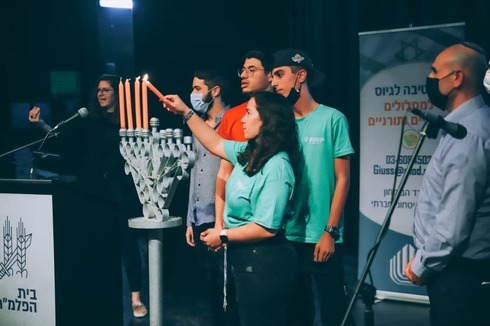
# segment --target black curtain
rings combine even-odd
[[[273,50],[286,47],[299,47],[309,53],[317,67],[328,75],[326,82],[312,92],[319,102],[338,108],[345,114],[349,121],[352,142],[356,151],[351,160],[351,189],[346,208],[346,245],[348,251],[357,252],[359,196],[359,81],[358,32],[466,22],[466,38],[479,44],[490,54],[490,0],[359,0],[355,1],[335,0],[222,0],[208,1],[134,0],[133,19],[134,58],[124,58],[134,64],[134,76],[124,76],[130,78],[148,73],[153,84],[163,93],[178,93],[186,101],[191,89],[192,71],[203,66],[220,66],[229,72],[235,91],[230,104],[234,105],[242,101],[236,69],[242,64],[244,52],[257,47]],[[80,72],[82,79],[81,104],[85,101],[96,77],[104,71],[104,63],[109,60],[106,53],[101,53],[110,31],[101,39],[99,27],[101,16],[98,0],[52,0],[44,2],[30,0],[22,2],[12,2],[8,8],[2,11],[2,50],[3,90],[0,100],[0,153],[10,149],[16,140],[11,137],[9,126],[10,103],[22,101],[42,101],[50,98],[49,72],[55,70],[72,70]],[[150,115],[161,118],[161,125],[172,127],[182,126],[180,119],[163,111],[156,97],[150,96]],[[0,160],[1,174],[8,169],[8,160]],[[114,34],[118,34],[118,28],[113,28]]]

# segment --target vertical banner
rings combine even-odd
[[[30,325],[56,325],[55,296],[54,246],[53,229],[52,195],[13,194],[2,194],[0,196],[0,222],[2,233],[0,249],[1,254],[0,261],[0,324],[13,326]]]
[[[431,64],[439,52],[445,48],[464,39],[464,23],[359,33],[360,55],[360,209],[359,246],[359,276],[365,268],[368,253],[373,246],[390,207],[393,194],[406,169],[420,138],[420,132],[424,121],[408,111],[415,108],[437,114],[444,114],[438,108],[433,107],[426,94],[425,81],[430,71]],[[429,302],[424,287],[413,286],[404,275],[403,270],[415,251],[412,236],[413,213],[422,179],[426,167],[439,140],[426,138],[424,142],[393,213],[390,226],[379,247],[370,269],[366,282],[372,281],[377,290],[377,298],[385,298],[421,302]],[[402,143],[399,157],[398,154],[400,141]]]

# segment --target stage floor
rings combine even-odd
[[[163,326],[210,326],[210,319],[205,307],[205,299],[199,291],[196,285],[197,281],[191,272],[195,267],[192,249],[177,245],[171,250],[166,247],[164,261],[163,320]],[[376,302],[373,306],[375,326],[390,326],[394,325],[401,326],[429,326],[429,305],[386,300]],[[130,305],[128,288],[125,280],[123,281],[124,326],[144,326],[149,325],[149,317],[141,318],[133,318]],[[357,280],[357,257],[350,255],[345,255],[345,267],[346,279],[351,293]],[[353,311],[354,318],[357,326],[367,325],[364,320],[365,314],[365,305],[359,298],[355,304]],[[148,294],[146,290],[142,292],[144,303],[148,306]],[[183,236],[179,241],[184,241],[183,235],[178,235],[169,243],[179,242],[178,237]],[[142,251],[145,255],[145,246],[141,245]]]

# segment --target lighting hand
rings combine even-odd
[[[166,95],[163,99],[163,105],[167,110],[172,112],[175,114],[179,114],[183,115],[189,113],[190,109],[182,100],[178,95]]]

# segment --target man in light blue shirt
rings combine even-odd
[[[409,280],[416,285],[427,285],[430,302],[431,325],[490,325],[490,318],[484,310],[490,308],[490,295],[484,293],[482,282],[490,280],[490,109],[484,102],[480,92],[487,65],[483,50],[476,44],[465,42],[448,47],[437,56],[428,75],[426,87],[429,98],[434,105],[450,111],[445,120],[465,126],[468,134],[462,139],[457,139],[444,132],[427,168],[421,188],[414,217],[414,241],[417,248],[415,256],[406,266],[405,273]]]

